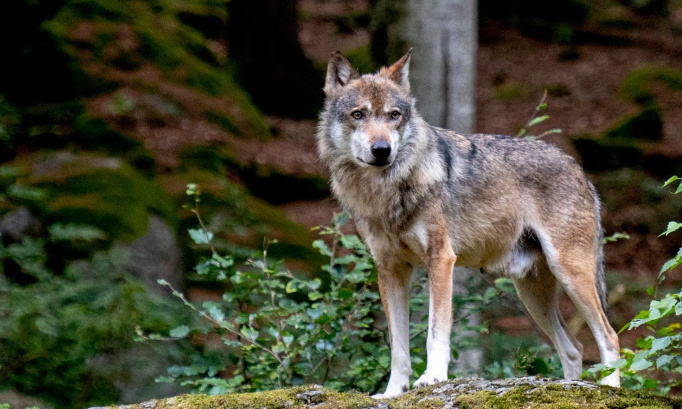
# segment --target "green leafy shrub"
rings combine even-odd
[[[0,387],[16,389],[24,393],[40,397],[61,408],[85,407],[97,404],[108,404],[118,401],[121,393],[120,385],[125,385],[135,368],[130,367],[117,369],[117,362],[131,362],[131,356],[154,355],[161,365],[169,354],[177,353],[179,346],[164,350],[160,348],[135,348],[133,336],[136,325],[151,331],[160,330],[176,325],[182,313],[178,308],[150,292],[143,284],[131,278],[124,267],[125,254],[115,250],[97,253],[91,260],[71,261],[64,271],[54,272],[46,264],[49,254],[45,247],[53,240],[77,240],[90,241],[97,238],[96,230],[85,226],[68,228],[52,225],[50,239],[24,238],[21,242],[8,245],[0,244],[0,356]],[[33,278],[29,285],[12,282],[12,270],[18,269]]]
[[[71,221],[59,223],[47,223],[36,231],[27,232],[19,239],[3,236],[0,242],[0,389],[12,389],[41,398],[58,408],[84,407],[112,403],[120,400],[124,390],[135,390],[136,398],[158,396],[158,388],[140,387],[136,384],[154,385],[151,381],[161,367],[167,366],[168,358],[188,346],[179,344],[164,348],[136,345],[133,340],[136,325],[152,332],[177,326],[184,313],[166,299],[154,294],[139,281],[131,277],[127,270],[129,253],[121,249],[104,245],[110,237],[106,231],[91,225]],[[0,215],[21,206],[33,209],[48,196],[49,190],[22,183],[20,167],[1,166],[0,171]]]
[[[168,368],[168,375],[157,379],[162,382],[178,382],[199,392],[211,394],[263,390],[307,383],[320,383],[339,390],[353,389],[366,392],[377,392],[388,379],[390,360],[385,321],[376,318],[383,315],[377,287],[377,277],[373,262],[365,246],[357,236],[345,234],[340,230],[349,218],[344,214],[334,215],[332,227],[317,228],[329,241],[316,240],[313,245],[327,260],[317,277],[312,278],[292,273],[280,263],[268,259],[268,242],[263,251],[239,267],[233,257],[221,253],[216,246],[216,234],[209,230],[199,211],[200,195],[196,185],[190,183],[187,192],[194,200],[194,205],[190,207],[197,216],[201,228],[188,230],[196,245],[207,247],[211,254],[195,266],[197,274],[215,282],[210,286],[222,288],[223,294],[219,301],[190,302],[182,293],[171,287],[172,293],[197,314],[206,320],[206,325],[192,328],[188,325],[177,326],[165,336],[140,334],[144,340],[168,340],[188,338],[211,345],[207,350],[189,357],[185,363]],[[497,279],[492,286],[471,285],[472,291],[454,296],[455,320],[452,342],[454,357],[459,351],[478,344],[470,335],[487,331],[486,325],[470,323],[469,317],[513,290],[508,279]],[[424,274],[413,285],[410,301],[411,317],[410,335],[414,380],[426,369],[425,350],[428,295],[425,289],[428,283]],[[519,371],[534,372],[541,361],[528,358]]]
[[[636,351],[622,349],[622,358],[612,363],[595,365],[586,372],[587,376],[600,378],[608,375],[616,369],[620,370],[624,386],[634,389],[651,389],[665,394],[674,386],[680,385],[680,374],[682,374],[682,326],[679,321],[682,316],[682,292],[678,289],[670,289],[658,299],[656,295],[666,278],[666,274],[682,264],[682,246],[675,256],[664,264],[659,272],[655,286],[648,289],[648,294],[654,297],[647,310],[643,310],[621,329],[621,331],[645,326],[650,334],[643,338],[638,338]],[[682,227],[682,223],[670,221],[666,230],[661,235],[669,235]],[[682,184],[677,176],[672,176],[663,186],[679,183],[673,194],[682,193]]]

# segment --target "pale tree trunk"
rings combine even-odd
[[[394,61],[410,48],[414,47],[410,69],[410,83],[414,94],[417,99],[417,109],[430,124],[454,130],[459,133],[468,134],[474,132],[475,116],[475,81],[477,38],[477,3],[473,0],[402,0],[398,1],[376,0],[373,6],[373,52],[382,64]]]
[[[414,48],[410,64],[410,85],[417,102],[417,110],[430,124],[450,129],[462,134],[474,133],[475,122],[475,80],[477,45],[477,2],[473,0],[372,0],[372,55],[382,64],[392,63],[402,56],[410,47]],[[480,347],[459,351],[459,358],[454,361],[454,370],[462,372],[479,372],[482,364],[482,353]],[[476,272],[468,269],[454,268],[454,292],[461,294],[467,291],[466,283]],[[480,313],[468,314],[469,323],[473,325],[480,323]],[[478,337],[475,332],[455,334],[458,337]]]

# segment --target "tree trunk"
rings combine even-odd
[[[250,94],[255,103],[266,113],[296,117],[314,117],[321,106],[323,99],[323,81],[321,76],[313,67],[311,62],[305,57],[298,39],[297,25],[297,0],[232,0],[227,3],[228,11],[227,38],[229,59],[235,70],[239,81]]]
[[[373,6],[373,54],[382,64],[396,60],[410,47],[414,47],[410,70],[410,81],[413,93],[417,99],[417,107],[422,116],[430,123],[466,134],[474,132],[475,116],[475,81],[477,38],[477,17],[476,2],[472,0],[403,0],[399,1],[375,0]]]

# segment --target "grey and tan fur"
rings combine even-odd
[[[391,349],[391,372],[386,391],[378,397],[396,396],[408,390],[410,376],[408,293],[410,278],[415,267],[424,266],[428,270],[430,298],[427,343],[427,369],[413,386],[427,386],[446,379],[450,356],[451,306],[453,265],[503,272],[513,279],[519,295],[534,318],[554,344],[560,357],[566,378],[577,379],[582,372],[582,345],[568,332],[557,306],[558,284],[563,287],[587,322],[598,344],[602,362],[607,363],[619,358],[618,338],[606,318],[604,271],[599,201],[594,188],[574,159],[548,143],[493,135],[464,136],[427,124],[416,111],[408,80],[409,52],[395,64],[374,74],[359,75],[339,52],[333,54],[328,66],[325,89],[326,99],[317,134],[320,157],[330,170],[332,190],[345,209],[350,212],[377,265],[380,291],[389,326]],[[620,381],[617,372],[602,380],[605,384],[618,386]]]

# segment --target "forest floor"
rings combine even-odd
[[[664,66],[682,69],[682,8],[668,20],[626,14],[627,19],[636,23],[627,30],[612,30],[587,26],[587,40],[570,48],[577,58],[565,61],[560,57],[568,50],[567,46],[527,37],[517,29],[502,23],[491,22],[481,29],[478,56],[476,107],[476,132],[514,135],[525,124],[545,90],[549,90],[547,114],[551,116],[544,128],[561,128],[563,133],[545,138],[577,157],[572,138],[587,134],[600,135],[620,120],[637,111],[637,106],[621,96],[619,89],[627,73],[643,67]],[[340,33],[336,23],[337,19],[351,13],[367,12],[367,1],[335,1],[301,0],[300,5],[302,19],[299,29],[299,39],[308,57],[318,66],[325,66],[329,55],[336,50],[345,52],[369,45],[370,35],[366,28],[359,27]],[[277,136],[270,141],[250,143],[242,152],[243,159],[263,164],[272,164],[288,173],[312,173],[326,175],[326,171],[317,158],[315,138],[316,122],[312,120],[296,120],[270,117],[269,122]],[[643,288],[651,284],[660,267],[677,248],[656,238],[655,231],[641,233],[630,232],[631,239],[607,245],[607,270],[618,272],[623,281],[638,280]],[[664,122],[662,141],[645,144],[644,151],[676,158],[682,155],[682,92],[673,92],[653,86]],[[309,227],[328,224],[333,213],[342,210],[332,197],[319,201],[298,201],[281,205],[281,209],[293,220]],[[612,227],[621,225],[622,218],[640,212],[639,204],[606,210],[603,216],[607,235],[613,233]],[[533,327],[527,318],[517,317],[511,320],[499,320],[498,324],[512,332]],[[597,359],[598,353],[587,328],[583,328],[578,338],[586,344],[587,359]],[[616,307],[617,321],[628,320],[642,307],[623,304],[622,308]],[[634,347],[635,334],[623,333],[621,346]],[[576,312],[566,299],[562,307],[568,315]],[[589,41],[590,38],[608,38],[613,41]],[[414,58],[419,58],[419,50],[415,50]]]

